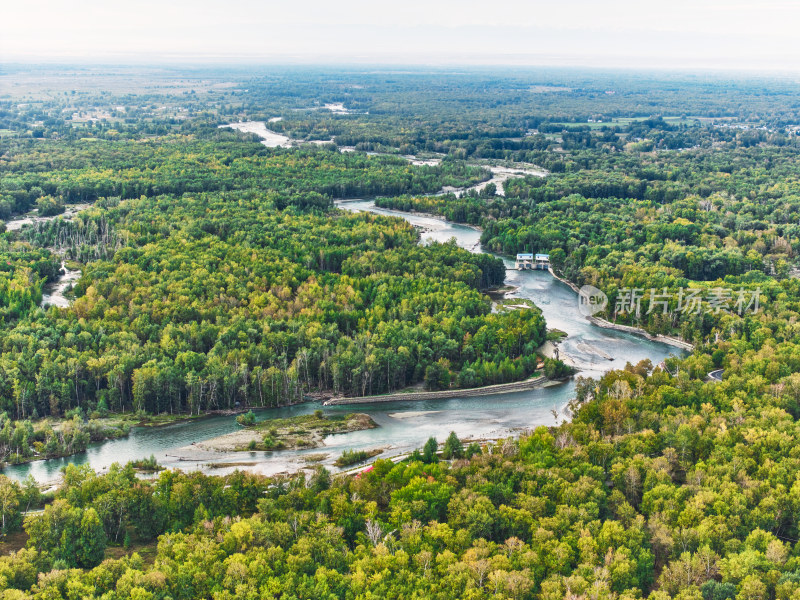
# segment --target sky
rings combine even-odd
[[[457,0],[402,0],[392,3],[371,0],[4,0],[0,28],[0,62],[189,63],[239,62],[280,63],[499,64],[641,68],[800,71],[800,1],[716,0]]]

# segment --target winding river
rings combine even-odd
[[[44,286],[41,306],[56,306],[64,309],[69,306],[70,302],[65,296],[66,291],[81,277],[81,271],[67,269],[66,262],[62,260],[60,274],[58,280]],[[27,214],[10,220],[6,224],[6,230],[11,231],[17,231],[26,226],[49,221],[59,218],[69,222],[81,211],[91,208],[92,204],[75,204],[67,206],[64,213],[50,216],[39,216],[37,208]],[[54,254],[62,254],[65,252],[49,248]]]
[[[157,428],[134,428],[127,438],[94,444],[84,453],[66,458],[45,460],[6,468],[3,473],[19,480],[31,473],[37,481],[44,483],[58,480],[60,468],[69,463],[89,464],[97,471],[106,471],[111,464],[153,455],[166,467],[223,474],[242,468],[265,474],[295,471],[307,466],[309,455],[326,454],[321,463],[333,470],[332,462],[346,449],[386,448],[383,457],[401,455],[422,446],[428,437],[435,436],[441,441],[453,430],[462,438],[497,438],[562,419],[565,405],[573,395],[574,381],[528,391],[468,398],[414,402],[405,401],[369,405],[324,407],[325,414],[342,414],[355,411],[369,413],[380,428],[327,437],[323,448],[298,451],[268,452],[218,452],[199,450],[193,443],[238,430],[233,416],[214,416]],[[593,376],[648,357],[655,364],[680,350],[636,336],[593,326],[579,313],[576,293],[544,271],[517,271],[509,268],[506,283],[518,288],[511,296],[529,299],[541,308],[548,325],[568,333],[569,337],[559,344],[562,357],[567,355],[585,375]],[[459,245],[473,252],[480,252],[479,231],[432,217],[376,208],[371,200],[338,203],[341,208],[352,211],[365,211],[401,217],[423,230],[423,242],[455,239]],[[266,419],[306,414],[323,407],[317,401],[296,406],[258,411],[258,419]],[[504,259],[507,267],[513,267],[513,262]]]
[[[530,176],[542,177],[548,175],[545,170],[530,164],[500,166],[481,163],[470,163],[470,166],[487,168],[491,174],[490,179],[471,186],[463,187],[455,187],[445,186],[436,195],[441,195],[449,193],[466,193],[470,191],[480,192],[489,184],[494,184],[496,195],[505,196],[504,183],[509,179]],[[276,147],[287,148],[309,144],[315,145],[335,143],[333,139],[327,140],[307,140],[295,139],[267,128],[267,124],[281,121],[283,117],[272,117],[267,122],[259,121],[252,121],[222,124],[217,128],[230,128],[241,132],[254,134],[261,138],[261,143],[267,147]],[[418,166],[436,166],[442,163],[442,157],[428,158],[420,158],[414,155],[401,155],[369,151],[366,155],[377,156],[387,156],[403,158],[413,165]],[[323,108],[327,109],[336,114],[350,114],[342,104],[326,104]],[[340,152],[354,152],[356,147],[338,146]]]
[[[81,271],[68,269],[65,262],[62,260],[61,267],[62,272],[57,282],[45,286],[42,297],[41,307],[52,306],[56,306],[62,308],[70,307],[70,300],[65,297],[66,291],[80,279]]]

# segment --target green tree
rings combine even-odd
[[[455,432],[451,432],[443,445],[442,456],[447,460],[454,458],[462,458],[464,455],[464,449],[462,444]]]
[[[422,455],[422,461],[428,464],[438,462],[438,443],[434,437],[430,437],[426,442],[423,448]]]
[[[428,390],[438,390],[449,389],[451,378],[449,367],[449,362],[445,359],[440,359],[436,362],[431,364],[426,368],[424,380]]]
[[[0,534],[5,535],[16,530],[21,524],[21,515],[20,506],[23,495],[18,484],[4,475],[0,475]]]
[[[90,568],[95,566],[103,560],[104,553],[106,546],[106,535],[101,521],[97,513],[94,508],[89,508],[84,511],[81,519],[77,545],[76,563],[83,568]]]

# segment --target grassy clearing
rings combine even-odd
[[[123,546],[108,546],[105,550],[104,559],[120,559],[124,557],[133,555],[135,553],[139,555],[143,560],[144,564],[149,565],[154,564],[157,552],[157,540],[146,543],[132,543],[127,549]]]
[[[6,555],[10,553],[15,552],[25,547],[28,539],[27,533],[23,530],[8,534],[0,538],[0,555]]]

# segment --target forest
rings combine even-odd
[[[0,408],[16,419],[58,416],[77,408],[87,414],[95,410],[198,413],[237,406],[273,406],[300,401],[304,392],[327,389],[337,394],[370,395],[425,381],[433,389],[452,384],[464,387],[517,380],[531,374],[537,365],[533,351],[544,341],[545,325],[538,311],[492,313],[483,290],[502,283],[505,271],[499,259],[469,253],[451,244],[418,246],[418,234],[407,224],[384,218],[346,214],[331,208],[330,189],[358,186],[360,192],[378,193],[392,176],[408,192],[418,177],[440,187],[452,177],[475,177],[468,168],[409,167],[406,161],[318,150],[267,151],[254,144],[257,154],[224,163],[205,145],[165,141],[165,150],[146,143],[140,168],[123,168],[131,159],[114,143],[94,145],[91,168],[74,155],[62,171],[37,171],[28,152],[20,155],[27,177],[19,189],[47,188],[57,178],[63,196],[75,192],[83,202],[102,192],[120,192],[114,173],[123,171],[137,198],[106,197],[71,221],[53,220],[5,237],[10,258],[19,249],[19,261],[6,261],[5,327],[0,358]],[[27,249],[56,248],[85,264],[69,310],[38,308],[42,285],[55,271],[41,259],[29,260]],[[165,158],[153,169],[146,162],[151,153]],[[5,459],[16,460],[10,444],[2,444]],[[143,179],[173,181],[170,185],[139,183]],[[214,185],[195,181],[198,177],[213,178]],[[382,188],[369,189],[371,178]]]
[[[759,377],[734,375],[721,384],[708,383],[686,371],[677,376],[643,363],[593,381],[581,380],[572,422],[483,446],[465,447],[451,436],[438,453],[435,439],[406,464],[379,459],[367,474],[332,478],[327,472],[271,479],[239,473],[225,478],[165,471],[155,481],[139,481],[130,465],[99,476],[88,468],[66,467],[63,484],[41,514],[26,519],[27,548],[0,559],[0,580],[7,588],[4,598],[257,598],[267,596],[286,598],[416,597],[437,598],[562,598],[566,596],[605,598],[792,598],[800,588],[797,540],[796,391],[758,396]],[[0,478],[4,516],[10,527],[20,527],[19,508],[43,502],[35,489]],[[127,556],[103,559],[107,548],[130,549]]]
[[[87,447],[60,439],[60,432],[26,423],[26,419],[128,412],[198,415],[213,410],[298,403],[310,391],[355,396],[385,393],[420,383],[431,389],[478,386],[524,379],[534,373],[538,359],[534,352],[545,339],[545,324],[538,311],[493,313],[485,291],[502,283],[506,274],[500,259],[459,249],[453,243],[419,246],[419,234],[405,222],[365,215],[348,215],[332,207],[335,198],[435,192],[445,186],[466,186],[486,179],[485,169],[457,161],[418,167],[399,157],[338,152],[333,146],[270,150],[231,130],[211,128],[207,137],[172,134],[142,141],[21,139],[13,142],[3,158],[0,203],[9,216],[23,214],[50,197],[62,205],[91,204],[71,220],[53,218],[0,236],[0,311],[4,330],[0,345],[0,410],[7,422],[0,432],[0,461],[19,462],[38,456],[56,456]],[[44,286],[58,278],[61,259],[76,261],[83,274],[70,293],[74,300],[67,310],[40,307]]]
[[[98,418],[110,412],[200,414],[217,409],[278,406],[320,390],[346,395],[380,394],[414,384],[439,389],[519,380],[534,373],[547,326],[538,310],[494,311],[486,291],[505,281],[502,260],[445,243],[419,245],[420,233],[400,219],[337,210],[336,198],[374,198],[378,206],[433,214],[481,228],[481,245],[496,254],[549,252],[554,273],[576,285],[591,284],[609,295],[600,317],[690,341],[694,351],[656,365],[643,361],[592,379],[578,376],[567,419],[499,440],[467,441],[445,431],[403,460],[378,459],[358,474],[332,474],[322,467],[272,478],[245,472],[222,476],[166,470],[145,477],[130,463],[98,475],[89,466],[66,466],[58,489],[41,492],[35,482],[0,477],[0,598],[174,598],[415,598],[785,600],[800,597],[800,464],[797,459],[800,411],[800,231],[797,84],[788,80],[707,78],[568,70],[358,72],[309,68],[257,71],[210,69],[181,79],[169,69],[114,72],[93,80],[76,67],[74,77],[93,81],[76,92],[29,85],[26,97],[0,97],[0,220],[0,388],[0,461],[66,454],[112,432],[101,432]],[[251,136],[218,127],[221,123],[278,118],[270,127],[299,141],[291,148],[267,148]],[[59,277],[62,260],[81,269],[67,308],[41,307],[44,288]],[[497,165],[546,169],[546,177],[517,177],[470,192]],[[703,298],[692,312],[677,301],[688,289]],[[34,209],[46,219],[17,229],[14,221]],[[758,298],[758,307],[736,311],[738,292]],[[640,311],[622,301],[631,290],[641,290]],[[77,204],[91,205],[70,219],[57,216]],[[671,299],[657,306],[652,290]],[[323,108],[343,102],[341,115]]]
[[[654,333],[677,334],[694,343],[714,342],[760,325],[748,324],[746,316],[727,310],[681,311],[676,301],[678,289],[695,288],[707,295],[717,289],[734,299],[739,291],[759,292],[762,322],[774,310],[786,309],[786,304],[774,305],[780,297],[791,304],[798,288],[794,274],[800,243],[797,173],[800,167],[800,155],[792,137],[784,146],[752,146],[737,139],[717,148],[699,146],[678,152],[612,153],[574,150],[563,172],[551,173],[546,178],[526,177],[505,182],[505,196],[483,193],[378,198],[378,206],[440,214],[452,220],[481,226],[483,246],[499,253],[548,252],[555,272],[578,285],[590,284],[606,291],[610,301],[603,316],[619,322],[641,326]],[[619,310],[623,290],[639,290],[642,296],[640,314]],[[667,292],[672,299],[667,311],[651,309],[649,291]]]

